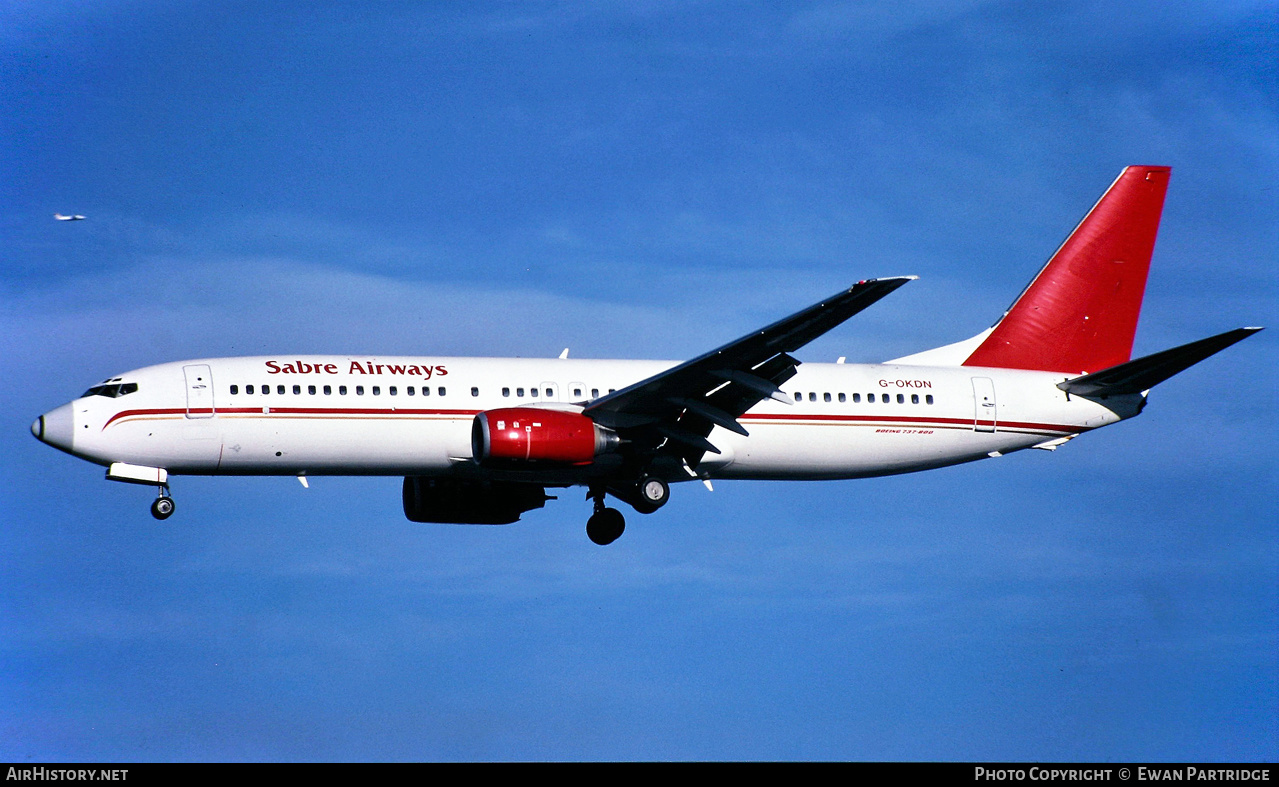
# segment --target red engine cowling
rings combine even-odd
[[[478,462],[543,462],[576,465],[590,464],[597,456],[615,449],[619,442],[617,435],[597,425],[589,418],[579,413],[536,408],[507,408],[481,412],[475,416],[472,433],[473,458]]]

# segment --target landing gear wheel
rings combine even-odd
[[[669,500],[669,488],[665,481],[656,477],[643,478],[638,486],[641,500],[654,510],[664,505]]]
[[[645,514],[653,513],[663,506],[669,499],[669,487],[665,481],[656,477],[643,477],[623,499],[630,503],[638,513]]]
[[[167,496],[160,496],[151,504],[151,514],[158,520],[164,520],[170,517],[174,512],[175,508],[175,504],[172,498]]]
[[[591,541],[598,545],[608,545],[621,536],[625,528],[624,516],[617,509],[605,508],[590,516],[586,528],[587,534]]]

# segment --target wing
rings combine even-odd
[[[600,424],[615,430],[641,450],[676,455],[692,468],[707,453],[721,453],[707,438],[715,425],[746,436],[747,432],[735,419],[767,397],[791,404],[778,387],[794,375],[800,362],[788,355],[915,278],[911,276],[867,280],[779,321],[700,356],[595,401],[585,408],[584,413]]]

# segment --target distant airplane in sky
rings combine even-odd
[[[1127,167],[998,322],[972,339],[878,364],[803,364],[791,354],[915,277],[869,279],[690,361],[667,361],[437,357],[274,356],[191,360],[146,367],[104,380],[73,401],[38,417],[30,429],[39,440],[107,468],[107,479],[157,486],[152,515],[163,520],[174,512],[170,475],[333,475],[403,475],[403,512],[414,522],[504,525],[545,504],[548,489],[583,486],[595,506],[586,533],[597,544],[609,544],[624,532],[624,515],[604,502],[609,494],[645,514],[663,507],[673,482],[721,479],[846,479],[906,473],[999,456],[1027,448],[1054,450],[1079,434],[1135,416],[1146,406],[1148,389],[1260,329],[1244,327],[1131,361],[1130,355],[1170,172],[1168,167]]]
[[[84,220],[86,216],[77,214],[69,215],[65,215],[58,213],[54,213],[54,219],[61,221],[71,221]]]

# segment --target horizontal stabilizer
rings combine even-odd
[[[1245,327],[1123,363],[1103,370],[1059,383],[1056,387],[1069,393],[1084,396],[1103,396],[1133,394],[1145,391],[1229,346],[1261,330],[1257,327]]]

